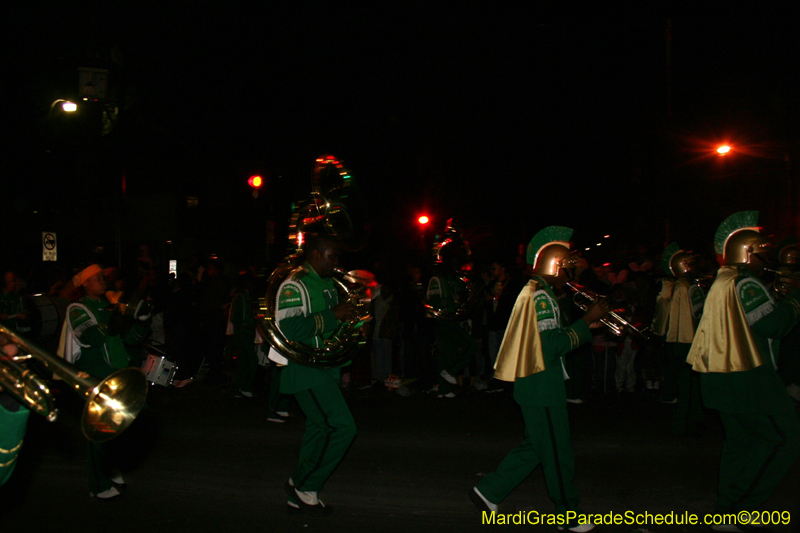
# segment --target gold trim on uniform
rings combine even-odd
[[[0,449],[0,453],[7,454],[14,453],[18,451],[22,445],[22,441],[21,441],[13,448],[8,450],[1,448]]]
[[[2,468],[6,467],[10,465],[16,461],[18,457],[18,455],[15,455],[11,460],[5,463],[0,463],[0,468]]]
[[[571,351],[579,346],[580,340],[578,335],[571,326],[565,330],[569,335]]]

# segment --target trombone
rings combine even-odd
[[[626,329],[644,340],[649,340],[651,336],[651,332],[646,328],[640,329],[631,324],[612,309],[606,316],[600,319],[600,322],[607,327],[615,336],[622,336]],[[569,289],[574,291],[573,300],[576,306],[585,311],[593,304],[606,297],[587,290],[582,285],[569,281],[566,284]]]
[[[102,380],[89,376],[61,358],[50,354],[6,327],[0,325],[0,337],[4,337],[19,349],[19,354],[10,357],[0,346],[0,386],[28,408],[52,422],[57,418],[58,410],[54,404],[53,395],[46,381],[19,362],[31,359],[41,364],[49,371],[60,378],[72,389],[86,398],[86,404],[82,413],[81,424],[83,434],[89,441],[100,442],[110,440],[126,429],[134,420],[144,405],[147,392],[147,381],[143,373],[137,368],[126,368],[118,370]]]

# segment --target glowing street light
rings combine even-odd
[[[716,151],[719,155],[723,156],[727,154],[731,151],[731,147],[728,145],[720,145],[716,150]]]
[[[70,101],[63,99],[57,99],[53,101],[50,107],[50,111],[51,113],[57,103],[61,103],[62,110],[66,112],[75,112],[77,109],[77,105]]]

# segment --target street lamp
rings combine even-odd
[[[731,147],[728,145],[720,145],[716,150],[716,151],[719,155],[723,156],[727,154],[731,151]]]
[[[52,112],[57,103],[62,103],[62,110],[66,112],[75,112],[77,109],[77,105],[70,101],[63,99],[57,99],[52,102],[49,112]]]

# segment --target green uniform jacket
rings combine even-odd
[[[338,293],[335,283],[330,279],[322,279],[309,264],[305,263],[302,268],[295,270],[281,285],[279,289],[276,315],[278,327],[287,340],[298,342],[310,346],[321,347],[323,342],[336,330],[340,323],[335,317],[331,308],[338,304]],[[332,380],[338,385],[341,373],[340,368],[322,369],[301,365],[290,360],[281,373],[281,393],[293,394],[313,387],[328,380]]]
[[[456,313],[458,310],[456,301],[458,295],[465,287],[464,282],[450,275],[437,274],[432,277],[429,282],[427,292],[427,298],[430,305],[436,309],[450,313]]]
[[[709,372],[701,374],[703,399],[706,406],[723,412],[734,413],[749,413],[779,410],[793,411],[794,407],[776,371],[775,361],[778,353],[778,340],[790,332],[797,323],[800,309],[800,294],[796,291],[780,301],[775,301],[765,286],[745,267],[741,267],[736,282],[736,292],[760,355],[763,364],[751,370],[735,372]]]
[[[562,362],[562,357],[581,345],[591,340],[592,335],[587,324],[581,318],[567,327],[568,319],[565,312],[554,295],[550,287],[540,278],[536,278],[541,288],[534,293],[537,321],[540,334],[545,370],[516,380],[514,386],[514,398],[519,405],[535,407],[562,406],[566,405],[565,371]]]
[[[68,317],[73,334],[81,346],[80,357],[75,363],[78,368],[97,378],[105,378],[116,370],[130,366],[130,356],[125,345],[134,346],[141,343],[145,338],[149,330],[149,326],[142,325],[137,322],[121,337],[109,335],[108,327],[111,317],[110,302],[104,298],[97,300],[86,297],[79,299],[79,305],[71,305],[68,310]]]
[[[9,478],[13,472],[26,430],[26,426],[29,414],[29,410],[21,406],[15,411],[11,411],[0,404],[0,486],[2,486]]]

